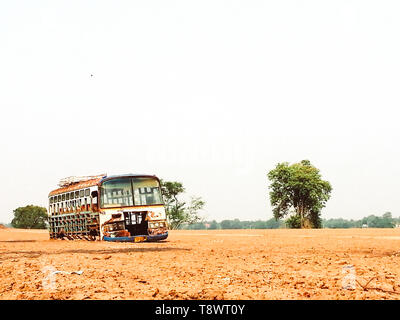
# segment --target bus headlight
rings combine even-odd
[[[165,222],[149,222],[148,226],[149,226],[150,229],[158,228],[162,228],[165,227]]]

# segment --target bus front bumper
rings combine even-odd
[[[110,237],[104,236],[103,239],[104,241],[117,242],[151,242],[165,240],[168,236],[168,232],[164,232],[166,233],[155,235],[140,235],[125,237]]]

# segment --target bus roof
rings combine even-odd
[[[98,177],[94,179],[91,179],[71,184],[67,186],[59,188],[54,190],[49,193],[49,197],[60,194],[73,191],[82,189],[87,188],[98,185],[104,181],[111,179],[123,177],[146,177],[159,179],[154,175],[142,174],[120,174],[122,175],[117,175]]]
[[[121,175],[117,175],[107,176],[103,177],[100,182],[102,182],[106,180],[117,178],[130,177],[141,177],[154,178],[158,179],[155,175],[141,174],[119,174]]]
[[[81,189],[90,187],[98,185],[99,183],[102,179],[102,177],[98,178],[97,178],[79,182],[63,187],[59,188],[54,190],[49,193],[49,197],[51,196],[60,194]]]

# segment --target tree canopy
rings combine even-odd
[[[48,217],[46,208],[38,206],[30,205],[26,205],[28,206],[18,208],[14,210],[14,217],[11,223],[12,227],[16,228],[35,229],[47,229],[47,219]]]
[[[184,224],[193,224],[201,221],[201,217],[199,215],[199,211],[204,208],[205,202],[199,197],[191,197],[189,204],[179,199],[180,195],[181,195],[185,192],[185,188],[183,187],[182,183],[178,182],[174,182],[166,181],[161,180],[161,189],[163,196],[168,221],[171,229],[178,229]]]
[[[273,208],[273,212],[275,219],[280,219],[292,213],[295,217],[288,220],[287,223],[289,227],[303,227],[320,228],[321,224],[320,212],[329,199],[332,188],[329,182],[322,180],[318,169],[311,164],[309,160],[302,160],[301,162],[290,165],[286,162],[280,163],[272,170],[268,173],[268,177],[271,183],[269,187],[270,191],[270,201]],[[299,226],[295,219],[299,220],[300,226]]]

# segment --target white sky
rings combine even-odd
[[[399,189],[400,164],[398,118],[400,95],[400,3],[396,1],[281,1],[228,0],[136,1],[1,1],[0,6],[0,92],[1,124],[0,128],[1,202],[0,221],[10,222],[15,208],[29,204],[46,205],[48,192],[55,188],[59,179],[71,175],[134,173],[155,174],[164,179],[181,181],[190,195],[202,196],[207,203],[204,214],[207,219],[269,219],[272,215],[269,203],[266,174],[279,162],[309,159],[333,185],[332,197],[323,213],[323,218],[339,217],[354,218],[391,211],[396,216],[400,216]]]

